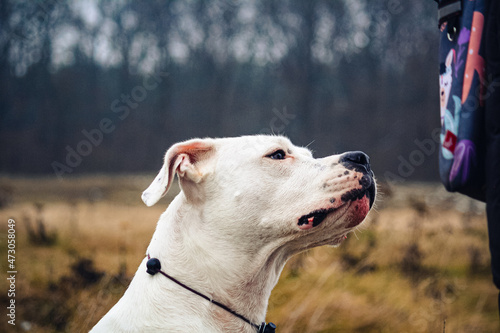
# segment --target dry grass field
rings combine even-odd
[[[382,189],[375,212],[369,214],[369,219],[338,248],[321,247],[296,256],[288,262],[270,300],[267,320],[276,323],[280,332],[500,332],[497,305],[497,292],[491,281],[486,224],[483,206],[462,196],[448,194],[437,184],[412,184]],[[0,265],[2,277],[0,281],[0,299],[3,309],[0,332],[87,332],[121,296],[142,259],[159,217],[175,193],[174,189],[155,207],[147,208],[140,199],[141,191],[148,186],[154,176],[92,176],[59,180],[40,178],[0,178]],[[8,302],[7,259],[8,222],[10,218],[15,220],[16,240],[16,327],[8,325],[6,315]]]

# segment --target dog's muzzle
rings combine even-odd
[[[298,221],[299,228],[306,230],[319,225],[331,214],[343,208],[345,204],[362,199],[365,197],[368,199],[368,205],[365,215],[363,215],[361,219],[356,219],[349,225],[354,226],[360,223],[374,204],[376,193],[376,185],[374,179],[374,175],[371,169],[368,155],[360,151],[355,151],[353,152],[347,152],[340,156],[339,163],[345,168],[361,175],[361,178],[358,179],[360,187],[355,188],[342,194],[339,198],[343,204],[339,206],[327,208],[318,209],[300,217]],[[336,198],[333,198],[329,201],[332,203],[336,202]],[[355,206],[355,210],[359,210],[359,206]],[[360,210],[359,214],[363,214]]]
[[[369,198],[369,206],[372,207],[375,199],[376,190],[375,183],[373,179],[374,175],[371,169],[369,156],[363,152],[357,151],[344,153],[338,161],[346,168],[363,174],[363,175],[359,182],[362,187],[360,189],[356,189],[344,194],[341,198],[344,201],[348,201],[360,199],[366,196]]]

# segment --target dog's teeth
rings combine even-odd
[[[308,223],[313,223],[314,219],[314,217],[309,217],[308,219]]]

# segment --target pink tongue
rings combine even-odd
[[[308,217],[308,223],[312,223],[314,221],[314,217],[310,217],[309,219]]]

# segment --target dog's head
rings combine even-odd
[[[177,172],[185,202],[201,211],[203,228],[213,230],[239,242],[244,238],[260,246],[274,240],[280,240],[280,244],[294,244],[289,251],[297,252],[308,248],[325,244],[337,245],[344,239],[345,235],[363,221],[373,205],[376,194],[376,185],[367,155],[361,152],[352,152],[316,159],[308,149],[295,146],[285,137],[267,135],[217,139],[196,139],[176,144],[167,151],[162,169],[142,197],[147,206],[155,204],[168,190]]]

